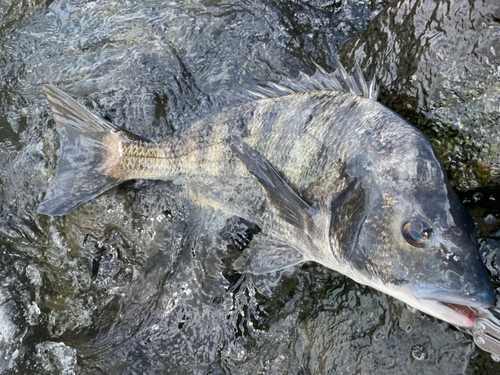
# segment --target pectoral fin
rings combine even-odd
[[[245,165],[249,171],[258,179],[266,191],[271,202],[277,210],[280,216],[289,223],[301,229],[305,229],[305,222],[313,215],[317,212],[317,209],[307,204],[288,184],[265,158],[243,141],[240,137],[232,136],[229,143],[232,151]]]
[[[264,274],[281,270],[309,260],[303,254],[288,244],[275,238],[269,237],[263,238],[263,235],[257,235],[250,246],[241,257],[236,260],[235,265],[235,270],[239,272],[245,272],[255,274]]]

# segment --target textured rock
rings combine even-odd
[[[341,52],[341,61],[352,67],[356,61],[370,75],[376,74],[382,85],[380,100],[391,108],[406,117],[431,138],[447,169],[455,186],[464,189],[498,183],[498,162],[500,154],[500,5],[495,0],[472,2],[461,0],[452,2],[428,0],[423,1],[403,0],[394,3],[382,11],[366,30],[346,44]]]

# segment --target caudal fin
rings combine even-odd
[[[69,96],[54,86],[48,85],[43,88],[52,107],[60,139],[60,154],[58,159],[56,175],[50,184],[44,200],[38,207],[38,212],[44,214],[53,216],[66,214],[77,207],[123,181],[109,176],[106,172],[105,160],[106,154],[106,148],[103,144],[103,139],[107,134],[119,132],[124,134],[125,132],[91,112]]]

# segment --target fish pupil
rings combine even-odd
[[[403,225],[402,232],[403,236],[407,242],[413,246],[421,248],[427,247],[433,245],[434,241],[433,231],[430,225],[421,219],[413,218],[408,221]]]
[[[422,241],[422,237],[417,231],[413,230],[409,232],[409,238],[414,242],[418,243]]]

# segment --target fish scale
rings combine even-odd
[[[192,177],[198,173],[204,176],[207,174],[218,175],[223,171],[227,172],[232,157],[226,139],[232,124],[232,118],[218,124],[218,132],[202,132],[197,129],[204,126],[207,121],[202,121],[184,134],[174,138],[169,142],[152,143],[141,141],[132,141],[127,138],[122,139],[122,152],[120,164],[113,177],[121,179],[148,178],[171,180],[177,176],[186,174]],[[338,157],[327,153],[327,147],[317,138],[318,132],[314,126],[305,127],[301,129],[287,127],[285,121],[289,116],[283,119],[276,115],[274,125],[261,116],[247,122],[244,129],[240,129],[240,134],[244,131],[248,134],[244,139],[263,155],[269,158],[272,164],[293,187],[301,192],[316,181],[323,174],[330,170],[337,162]],[[281,103],[274,101],[268,104],[261,101],[263,106],[270,110],[269,106],[280,107]],[[263,121],[269,123],[264,133],[261,125]],[[279,148],[284,148],[288,152],[278,153],[274,151]],[[335,99],[335,93],[329,93],[328,99]],[[315,100],[315,93],[311,93],[311,100]],[[316,130],[314,135],[308,132],[312,129]],[[240,168],[240,175],[245,173],[244,169]]]
[[[366,82],[358,66],[351,77],[340,64],[336,71],[329,74],[319,67],[313,77],[302,73],[297,80],[285,79],[266,88],[258,87],[249,94],[249,102],[223,111],[193,123],[186,130],[158,143],[148,142],[109,123],[94,114],[54,86],[45,87],[60,134],[61,151],[55,176],[38,211],[50,215],[63,215],[125,180],[140,178],[170,180],[183,186],[194,205],[209,206],[225,217],[237,216],[261,226],[262,232],[252,240],[234,265],[234,271],[261,274],[278,271],[308,261],[313,261],[390,295],[417,309],[460,327],[473,327],[476,317],[471,309],[487,309],[493,306],[496,296],[479,253],[477,235],[474,224],[450,185],[435,151],[423,134],[398,115],[375,100],[379,89],[374,81]]]

